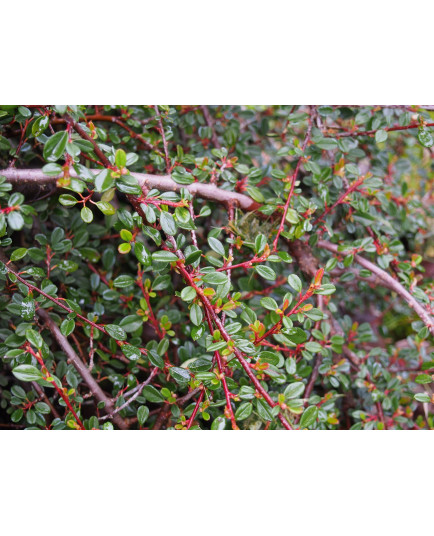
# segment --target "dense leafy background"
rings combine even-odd
[[[132,428],[273,429],[283,427],[321,429],[400,429],[431,428],[432,338],[427,323],[393,290],[356,262],[357,253],[386,272],[430,314],[433,295],[433,177],[429,107],[263,106],[5,106],[0,107],[0,230],[2,249],[0,343],[0,421],[5,427],[62,429],[67,428]],[[188,185],[212,184],[228,193],[237,192],[253,199],[248,209],[214,200],[213,195],[190,194]],[[55,335],[55,324],[60,327],[61,335],[116,409],[116,413],[97,397]],[[172,176],[179,192],[142,187],[133,172]],[[47,180],[29,180],[28,170],[42,168]],[[338,255],[320,244],[321,239],[340,246]],[[10,182],[7,170],[12,165],[19,178]]]

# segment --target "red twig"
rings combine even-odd
[[[233,344],[232,340],[226,331],[220,319],[219,319],[207,297],[204,295],[203,290],[196,285],[193,279],[181,261],[177,261],[177,267],[183,278],[187,281],[189,285],[195,288],[196,292],[217,328],[218,328],[224,340],[229,343]],[[262,386],[259,381],[251,370],[249,364],[240,351],[234,346],[233,351],[236,357],[254,385],[257,390],[266,401],[270,407],[274,408],[278,404],[272,400],[268,393]],[[285,428],[292,429],[291,425],[287,421],[283,415],[279,412],[278,417]]]
[[[149,318],[154,329],[160,339],[164,337],[165,333],[161,331],[159,323],[153,312],[148,291],[145,287],[143,283],[143,272],[139,267],[138,273],[138,277],[136,283],[141,290],[146,302],[148,308]]]
[[[273,251],[277,251],[277,245],[280,235],[283,231],[287,213],[288,211],[290,202],[295,188],[295,184],[297,180],[298,173],[304,156],[301,156],[298,161],[294,172],[291,178],[291,185],[285,205],[281,221],[275,238],[273,242]],[[310,138],[312,127],[312,113],[309,117],[308,127],[307,131],[302,147],[302,151],[304,152],[306,148]],[[289,177],[285,180],[288,181]]]
[[[217,269],[216,271],[228,271],[228,272],[234,269],[242,267],[247,268],[251,267],[254,264],[260,263],[266,261],[269,255],[269,249],[268,252],[260,257],[255,256],[251,259],[242,263],[237,264],[232,266],[229,262],[228,265],[227,265]]]
[[[374,404],[376,404],[377,411],[378,413],[378,417],[379,421],[383,424],[385,430],[389,429],[387,427],[387,426],[384,415],[382,406],[380,402],[378,401]]]
[[[382,128],[368,131],[350,132],[337,133],[326,137],[341,138],[346,137],[369,136],[375,135],[378,130],[383,130],[387,132],[408,130],[409,129],[415,129],[421,127],[421,123],[413,123],[406,126],[396,125],[389,127]],[[434,123],[427,123],[423,126],[430,127],[434,126]]]
[[[64,401],[66,405],[74,417],[81,430],[86,429],[72,406],[70,401],[68,397],[60,387],[58,387],[57,383],[53,380],[48,379],[51,375],[47,369],[43,360],[39,352],[34,352],[29,343],[26,343],[26,351],[30,353],[38,362],[41,366],[43,371],[47,374],[46,380],[51,383],[60,396]]]
[[[299,299],[292,309],[284,316],[290,316],[296,313],[300,305],[314,294],[315,290],[321,286],[321,280],[323,276],[324,269],[320,269],[317,273],[315,277],[315,281],[309,288],[304,295],[301,295]],[[281,324],[280,321],[271,328],[263,335],[259,338],[255,340],[254,344],[257,345],[265,339],[276,332],[280,328]],[[283,318],[283,312],[280,317]]]
[[[162,137],[165,156],[166,164],[166,169],[167,173],[170,173],[171,171],[170,159],[168,150],[168,146],[162,121],[160,112],[159,111],[158,105],[155,105],[154,108],[158,119],[159,129],[160,133]]]
[[[190,429],[190,428],[199,409],[199,407],[204,397],[204,390],[201,391],[192,414],[187,424],[187,430]]]
[[[99,147],[95,140],[85,132],[83,128],[75,121],[69,116],[65,116],[69,123],[80,136],[84,139],[88,141],[93,145],[95,154],[98,156],[101,162],[106,168],[111,169],[115,169],[115,168],[103,152]]]
[[[219,351],[215,351],[214,354],[217,361],[220,377],[225,395],[227,411],[232,424],[232,429],[237,430],[239,429],[236,422],[231,403],[231,394],[229,391],[226,380],[224,368],[222,361],[221,356]],[[211,334],[213,331],[212,322],[210,316],[209,311],[205,308],[205,313],[210,332]]]
[[[132,138],[136,139],[142,143],[147,149],[151,150],[155,150],[155,147],[146,140],[141,134],[136,132],[125,123],[119,118],[115,116],[96,114],[86,115],[86,121],[88,122],[93,120],[97,121],[110,122],[115,124],[127,131]],[[51,122],[55,123],[57,122],[61,123],[64,122],[64,118],[56,118]],[[155,118],[150,118],[152,120]]]
[[[101,281],[109,287],[110,287],[109,283],[106,277],[102,274],[89,262],[87,265],[89,269],[100,277]]]
[[[201,108],[204,118],[207,124],[211,129],[212,134],[211,137],[213,144],[216,148],[220,148],[221,146],[215,131],[215,125],[208,108],[205,104],[200,107]]]
[[[23,145],[27,139],[25,136],[26,131],[28,125],[31,120],[27,119],[24,124],[21,128],[22,130],[21,137],[19,143],[15,152],[15,155],[10,163],[10,167],[14,167],[20,151]]]
[[[355,191],[363,182],[365,178],[363,175],[356,180],[350,186],[338,199],[332,206],[326,207],[325,211],[321,215],[317,217],[313,223],[313,225],[317,224],[319,221],[323,220],[326,215],[339,205],[343,203],[348,195]]]

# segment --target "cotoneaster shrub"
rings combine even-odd
[[[0,106],[0,234],[1,238],[0,395],[0,425],[7,428],[56,429],[413,429],[432,427],[433,336],[433,185],[431,107],[403,106],[22,106]]]

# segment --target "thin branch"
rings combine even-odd
[[[193,201],[188,204],[188,208],[191,218],[194,224],[195,215],[194,214],[193,204]],[[195,230],[191,230],[191,235],[192,241],[194,246],[199,249]]]
[[[304,397],[305,399],[309,399],[311,393],[315,384],[317,378],[319,374],[319,369],[321,365],[323,358],[323,354],[319,353],[316,359],[314,367],[312,373],[305,390]],[[324,300],[322,295],[317,295],[317,305],[319,310],[323,311],[324,307]],[[320,321],[315,324],[315,329],[319,329]]]
[[[109,168],[113,168],[112,164],[107,157],[102,151],[99,147],[95,140],[85,132],[83,128],[75,121],[71,118],[73,117],[66,116],[67,119],[76,132],[84,139],[88,141],[93,145],[95,154],[98,156],[101,162],[105,167]]]
[[[411,129],[415,129],[420,128],[421,124],[419,123],[412,123],[406,126],[396,125],[368,131],[355,131],[343,132],[334,134],[325,137],[341,138],[346,137],[371,136],[374,135],[379,130],[383,130],[387,132],[408,130]],[[428,123],[423,126],[430,127],[434,126],[434,123]]]
[[[182,405],[196,395],[200,390],[201,392],[201,387],[197,387],[182,397],[178,399],[177,398],[176,404],[178,405]]]
[[[86,115],[86,121],[90,121],[92,120],[97,121],[108,122],[113,123],[117,125],[128,132],[131,137],[140,141],[147,149],[151,150],[155,150],[155,147],[146,140],[141,134],[136,132],[125,123],[119,118],[115,116],[109,116],[97,114]],[[142,125],[155,119],[153,117],[146,120],[142,121]]]
[[[94,365],[94,355],[95,351],[94,346],[94,331],[93,333],[94,328],[92,327],[91,326],[90,337],[90,343],[89,362],[89,371],[92,372]]]
[[[218,139],[217,135],[215,131],[215,127],[213,119],[209,111],[208,106],[204,105],[200,106],[205,120],[212,133],[211,137],[214,147],[219,148],[221,148],[221,145]]]
[[[283,213],[279,227],[275,238],[273,242],[273,251],[276,251],[279,238],[284,229],[284,226],[291,199],[293,195],[299,171],[304,155],[299,158],[293,175],[292,173],[290,190],[285,204]],[[309,117],[308,127],[301,150],[304,152],[310,139],[313,121],[312,112]]]
[[[44,379],[53,385],[53,386],[59,395],[65,403],[68,409],[72,414],[75,419],[78,426],[81,430],[86,430],[80,418],[71,403],[68,396],[65,392],[63,388],[59,387],[53,379],[49,379],[51,375],[46,367],[40,351],[39,350],[36,352],[31,348],[30,343],[26,343],[26,351],[32,355],[37,361],[41,367],[43,372],[48,375]]]
[[[225,372],[225,368],[219,351],[218,350],[213,353],[217,362],[220,378],[222,382],[223,388],[225,394],[226,402],[227,412],[231,421],[233,431],[234,430],[238,430],[239,428],[236,423],[231,402],[231,394],[229,391],[226,380]],[[213,333],[213,328],[211,318],[208,310],[205,308],[205,314],[207,321],[210,333]]]
[[[65,305],[61,299],[53,297],[49,295],[19,275],[18,271],[11,268],[8,260],[0,249],[0,261],[4,262],[6,267],[7,271],[15,276],[18,280],[29,288],[32,292],[36,292],[56,305],[69,313],[73,313],[84,322],[92,327],[97,329],[106,335],[110,336],[104,327],[88,319],[84,316],[78,313],[71,308]],[[142,353],[147,353],[144,349]]]
[[[378,419],[383,425],[385,430],[387,430],[388,429],[387,424],[385,420],[383,409],[381,404],[378,400],[375,404],[377,409],[378,415]]]
[[[192,425],[193,422],[199,409],[199,407],[204,397],[205,391],[206,390],[202,389],[199,396],[192,414],[187,423],[187,430],[189,430]]]
[[[177,261],[177,267],[180,273],[186,282],[195,289],[199,298],[208,312],[212,320],[219,330],[224,340],[233,345],[233,342],[213,307],[204,293],[202,288],[198,287],[191,276],[185,268],[182,262]],[[265,400],[270,407],[273,408],[279,404],[274,402],[268,393],[263,387],[252,371],[249,364],[246,359],[238,348],[233,347],[233,352],[257,390]],[[287,421],[285,417],[279,411],[278,418],[286,429],[291,430],[292,426]]]
[[[228,252],[228,267],[232,266],[233,259],[234,243],[235,237],[234,233],[230,230],[229,237],[231,241]],[[234,213],[235,215],[233,203],[228,205],[228,214],[229,224],[233,224],[234,218]],[[223,310],[222,317],[222,322],[224,326],[225,324],[226,316],[226,312]],[[231,283],[231,270],[229,269],[227,276],[229,283]]]
[[[334,204],[330,206],[325,208],[324,212],[315,219],[312,225],[316,225],[320,221],[324,220],[325,216],[329,213],[335,208],[339,205],[347,202],[346,199],[352,192],[356,191],[358,187],[362,184],[366,177],[361,176],[348,187],[346,191],[342,193]],[[347,201],[350,202],[350,200]]]
[[[170,159],[168,150],[168,146],[162,121],[161,115],[159,111],[158,105],[155,105],[154,107],[158,120],[159,130],[162,137],[165,156],[166,166],[166,173],[170,173],[171,170]]]
[[[158,372],[158,368],[154,368],[147,379],[143,382],[136,388],[137,390],[126,402],[119,407],[113,410],[111,413],[99,418],[100,422],[112,418],[118,413],[129,406],[134,400],[140,396],[145,386],[149,384],[152,379]]]
[[[55,418],[57,418],[61,421],[61,418],[59,414],[49,399],[42,387],[36,382],[31,382],[32,385],[38,394],[40,398],[42,398],[49,407]]]

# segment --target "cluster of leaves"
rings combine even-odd
[[[389,274],[431,315],[434,286],[429,275],[434,249],[430,243],[434,213],[430,112],[416,107],[272,106],[0,106],[0,240],[1,244],[0,297],[0,420],[3,425],[21,428],[116,428],[105,401],[97,400],[76,363],[65,350],[66,343],[99,384],[127,428],[252,429],[300,428],[411,429],[433,427],[431,406],[434,359],[430,329],[397,293],[381,286],[369,269],[357,267],[355,254],[363,255]],[[225,203],[197,187],[211,184],[225,194]],[[236,195],[252,198],[252,210],[238,209]],[[61,341],[41,314],[45,310],[61,331]],[[324,238],[338,246],[338,255],[320,246]],[[174,182],[159,181],[159,177],[169,173]],[[18,178],[9,179],[12,168]]]

